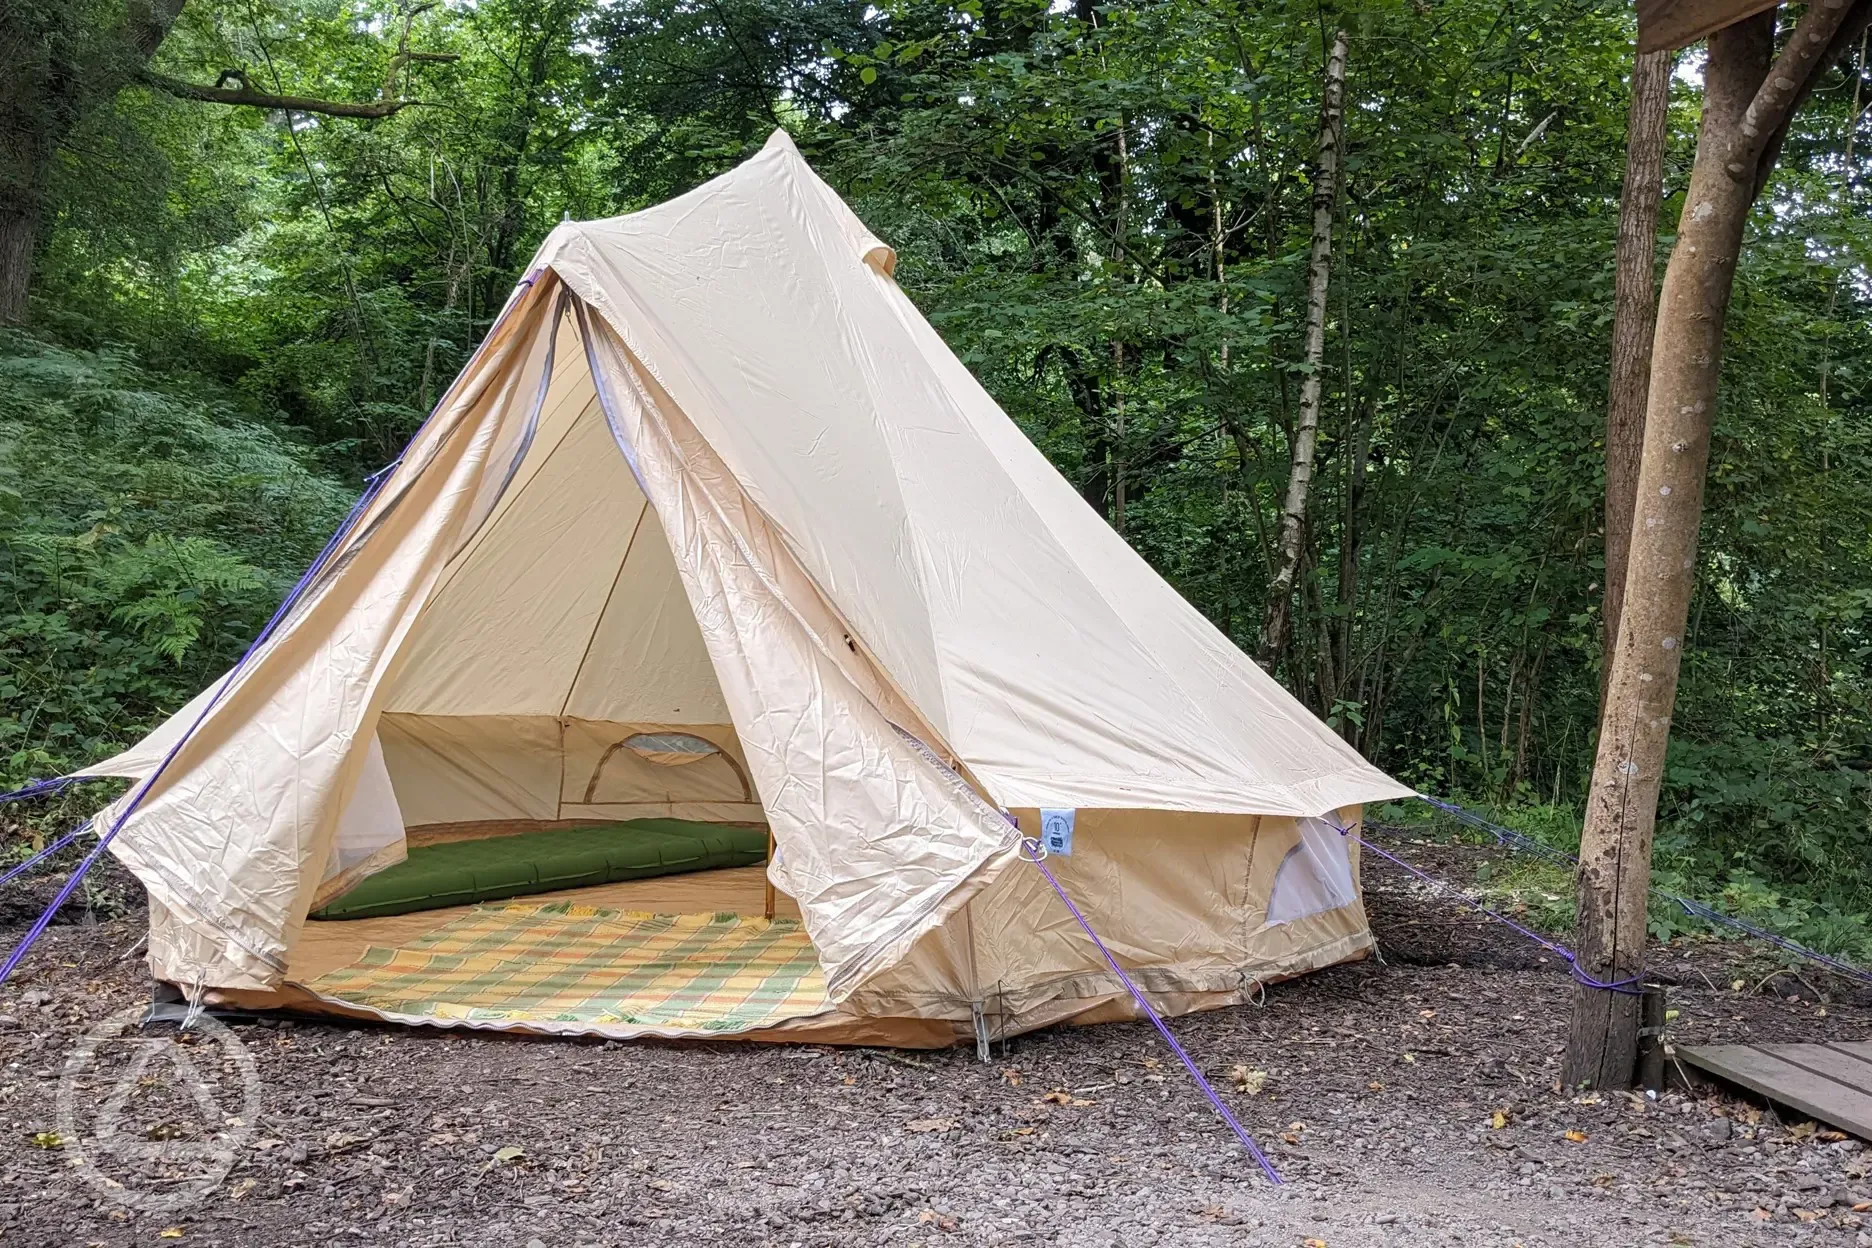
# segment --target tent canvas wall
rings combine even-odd
[[[778,132],[759,156],[675,201],[622,218],[559,226],[469,365],[285,620],[249,661],[97,774],[147,778],[113,848],[151,894],[150,964],[158,978],[223,995],[406,1015],[318,992],[308,967],[344,943],[307,913],[439,830],[459,836],[643,814],[768,825],[777,849],[766,872],[797,921],[821,1000],[734,1030],[947,1044],[987,1013],[1001,1031],[1130,1014],[1128,999],[1016,848],[1047,808],[1076,811],[1072,852],[1052,864],[1147,990],[1172,1012],[1242,1000],[1260,983],[1360,955],[1370,944],[1343,823],[1365,803],[1410,792],[1366,763],[1183,600],[1092,512],[967,372],[892,280],[895,260]],[[573,901],[614,916],[646,908],[749,913],[747,871],[714,872]],[[685,1026],[511,1009],[455,1019],[433,1009],[422,1020],[626,1034],[683,1034]],[[435,934],[406,915],[350,953],[395,961]]]

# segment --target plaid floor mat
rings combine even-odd
[[[812,945],[797,920],[749,918],[732,914],[650,914],[571,904],[484,904],[400,948],[369,947],[357,962],[304,984],[321,996],[401,1018],[469,1023],[542,1023],[726,1033],[752,1029],[828,1009],[824,978]]]

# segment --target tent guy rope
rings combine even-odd
[[[323,548],[228,673],[197,717],[170,747],[159,762],[122,803],[110,825],[0,966],[0,983],[7,982],[54,917],[75,892],[148,793],[230,689],[251,658],[263,647],[301,600],[390,477],[397,464],[393,463],[368,479],[364,491]],[[47,781],[30,787],[46,792],[57,782]],[[76,839],[77,829],[65,839]],[[44,852],[31,861],[45,857]]]
[[[1652,895],[1680,908],[1684,913],[1712,924],[1726,927],[1769,944],[1791,955],[1824,967],[1858,982],[1872,984],[1872,971],[1847,962],[1787,938],[1761,926],[1724,913],[1705,903],[1653,886],[1649,889]],[[1579,860],[1574,855],[1503,826],[1454,803],[1419,794],[1421,800],[1466,825],[1488,833],[1504,848],[1538,858],[1568,870],[1576,868]],[[1388,858],[1393,857],[1374,847],[1374,851]]]
[[[1020,856],[1038,869],[1107,964],[1187,1070],[1205,1097],[1273,1184],[1281,1187],[1283,1181],[1275,1168],[1203,1074],[1199,1067],[1176,1039],[1158,1013],[1126,973],[1046,864],[1047,850],[1039,838],[1022,838]]]
[[[1561,958],[1567,965],[1574,979],[1589,988],[1640,996],[1643,975],[1610,981],[1597,979],[1580,967],[1576,953],[1472,898],[1453,885],[1438,879],[1335,822],[1334,826],[1341,834],[1465,905],[1506,926]]]

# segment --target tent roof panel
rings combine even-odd
[[[558,228],[539,258],[601,312],[782,532],[805,569],[894,680],[997,800],[1009,805],[1077,805],[1305,814],[1409,792],[1365,762],[1189,605],[1091,511],[959,363],[880,265],[883,248],[778,132],[758,157],[671,203],[618,219]]]

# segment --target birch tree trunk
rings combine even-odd
[[[1332,226],[1338,198],[1347,38],[1343,29],[1335,34],[1326,66],[1318,154],[1313,183],[1313,217],[1303,351],[1306,368],[1291,445],[1290,475],[1283,505],[1276,571],[1270,590],[1258,659],[1270,670],[1287,650],[1291,637],[1294,585],[1302,560],[1306,510],[1320,417],[1325,326],[1331,258]]]
[[[1633,72],[1628,130],[1627,164],[1621,202],[1615,262],[1615,316],[1612,330],[1609,402],[1605,440],[1606,474],[1604,527],[1603,670],[1601,678],[1602,702],[1618,634],[1643,438],[1656,321],[1655,252],[1671,79],[1677,57],[1673,50],[1637,54]]]
[[[1709,36],[1702,119],[1693,171],[1659,302],[1622,616],[1609,678],[1581,849],[1576,944],[1580,970],[1602,983],[1635,982],[1642,976],[1652,839],[1688,611],[1696,577],[1696,551],[1727,311],[1748,213],[1779,151],[1787,121],[1823,69],[1857,38],[1872,10],[1872,0],[1818,0],[1806,8],[1778,56],[1774,55],[1775,10],[1748,18]],[[1634,1077],[1640,997],[1582,983],[1576,988],[1562,1078],[1567,1085],[1628,1086]]]

